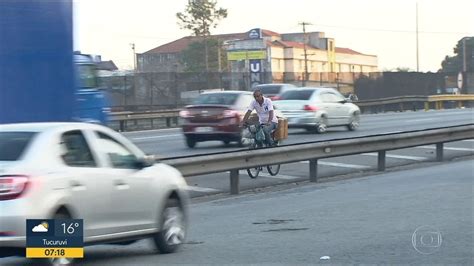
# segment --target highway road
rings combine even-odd
[[[282,144],[289,144],[341,138],[346,138],[411,130],[417,130],[470,123],[474,123],[474,109],[450,109],[437,111],[432,110],[428,111],[386,113],[361,115],[360,129],[352,133],[344,127],[339,127],[329,128],[328,132],[324,134],[319,134],[307,131],[303,129],[289,129],[289,138]],[[234,145],[225,146],[222,142],[218,141],[201,142],[193,149],[188,148],[185,143],[183,135],[180,128],[172,128],[168,129],[131,132],[122,133],[136,144],[148,154],[155,154],[165,157],[172,157],[197,154],[201,154],[242,149]]]
[[[344,128],[332,128],[325,134],[320,135],[299,129],[290,130],[289,138],[283,143],[286,144],[362,136],[412,130],[417,130],[470,123],[474,123],[474,114],[473,109],[451,109],[453,110],[406,112],[362,115],[360,129],[354,132],[348,131]],[[183,136],[179,128],[159,130],[123,133],[130,139],[149,154],[158,154],[163,157],[169,157],[237,150],[242,148],[234,146],[226,146],[221,142],[216,141],[199,143],[196,148],[192,149],[186,147]],[[360,174],[376,171],[377,165],[377,153],[366,153],[365,154],[325,159],[318,162],[318,175],[322,178]],[[306,161],[305,162],[282,165],[280,174],[274,177],[270,176],[264,171],[258,179],[251,179],[247,176],[246,171],[240,171],[240,182],[241,190],[248,190],[286,183],[305,181],[309,179],[309,167]],[[192,177],[187,178],[188,186],[192,197],[229,192],[229,176],[225,173]],[[435,146],[431,145],[392,151],[387,152],[387,167],[391,168],[416,163],[431,161],[435,160]],[[449,160],[456,157],[474,155],[474,140],[459,141],[445,144],[445,158]]]
[[[229,197],[193,203],[190,207],[190,229],[186,244],[178,253],[166,255],[155,254],[150,242],[145,240],[129,246],[99,246],[86,248],[86,257],[80,265],[224,265],[231,264],[278,265],[351,264],[472,265],[474,261],[473,199],[473,159],[443,163],[435,166],[371,175],[365,177],[324,183],[310,183],[290,189]],[[3,259],[3,265],[35,265],[22,259]]]

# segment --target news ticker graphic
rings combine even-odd
[[[27,219],[26,228],[26,258],[83,258],[84,254],[83,243],[83,219],[42,219]]]

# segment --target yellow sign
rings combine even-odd
[[[229,61],[247,60],[250,59],[266,59],[266,51],[264,50],[251,50],[249,51],[237,51],[229,52],[227,53],[227,57]]]
[[[84,256],[84,249],[82,248],[59,248],[55,247],[53,248],[26,248],[26,257],[29,258],[83,258]]]

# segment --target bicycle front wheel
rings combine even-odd
[[[280,170],[280,164],[275,164],[277,165],[268,165],[267,168],[268,173],[272,176],[274,176],[278,174]]]
[[[261,167],[254,167],[256,168],[251,168],[247,169],[247,172],[250,177],[254,179],[257,178],[261,170]]]

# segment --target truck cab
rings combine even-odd
[[[106,124],[108,115],[110,109],[107,100],[103,91],[99,89],[98,82],[96,64],[91,55],[81,54],[74,54],[74,63],[76,75],[76,79],[75,104],[73,120],[84,122],[88,122],[102,124]]]

